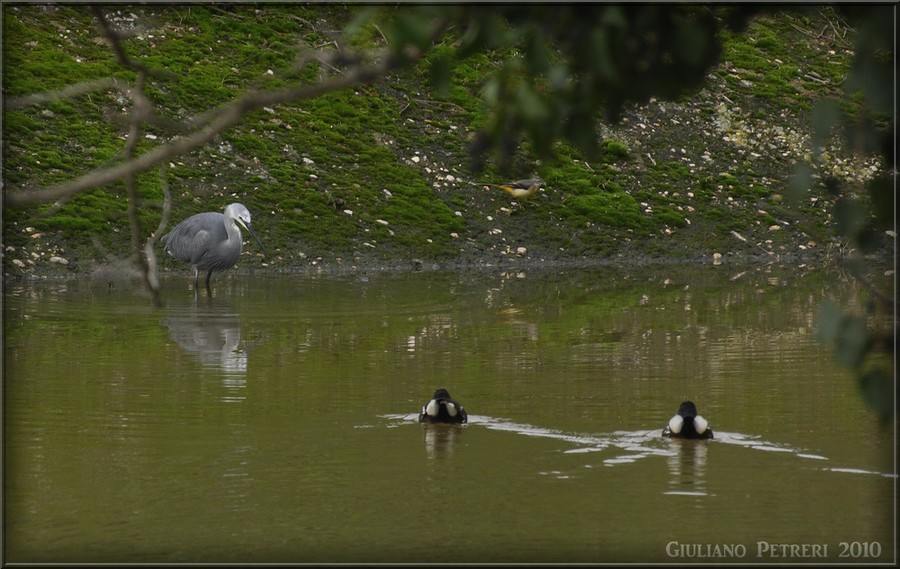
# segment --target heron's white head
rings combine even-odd
[[[242,203],[233,203],[226,207],[225,216],[234,220],[246,229],[251,222],[251,215],[248,209]]]
[[[248,209],[241,203],[233,203],[226,207],[224,214],[226,218],[226,225],[229,218],[234,221],[235,225],[239,225],[249,232],[254,238],[259,245],[261,250],[265,255],[266,251],[257,235],[251,227],[251,215]]]

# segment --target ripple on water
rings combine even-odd
[[[604,434],[573,434],[528,424],[514,422],[506,419],[470,414],[468,424],[496,431],[508,432],[523,436],[553,439],[578,445],[563,451],[564,454],[583,454],[603,452],[613,448],[626,453],[604,459],[603,464],[607,466],[630,464],[647,457],[675,457],[679,453],[669,444],[675,441],[661,437],[658,430],[617,431]],[[827,457],[783,444],[761,440],[759,436],[721,431],[716,431],[716,439],[701,441],[680,441],[703,448],[709,444],[727,444],[765,452],[793,454],[796,458],[818,461],[829,461]],[[843,473],[864,474],[896,478],[896,474],[847,467],[826,467],[821,470]],[[418,414],[388,414],[381,417],[397,421],[418,423]],[[704,491],[665,491],[669,495],[707,495]],[[705,456],[705,452],[700,455],[700,461]]]

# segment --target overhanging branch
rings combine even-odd
[[[422,51],[408,46],[400,55],[395,52],[383,52],[379,62],[367,65],[359,64],[350,68],[346,74],[334,77],[313,85],[301,85],[273,91],[251,91],[214,111],[209,121],[193,133],[159,146],[141,155],[117,165],[92,171],[68,182],[50,188],[7,193],[4,200],[7,206],[18,207],[68,198],[80,192],[105,186],[128,176],[137,174],[165,161],[205,145],[218,135],[236,124],[248,113],[262,108],[315,97],[357,85],[376,81],[394,70],[417,60],[422,56]],[[437,22],[433,28],[433,38],[445,28],[445,22]],[[334,55],[346,61],[346,55]]]

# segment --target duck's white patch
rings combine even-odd
[[[684,420],[681,416],[677,414],[671,418],[668,424],[671,434],[680,434],[683,426]]]
[[[452,403],[448,402],[445,404],[449,414],[451,417],[455,417],[457,414],[457,410],[456,406]]]
[[[706,419],[699,415],[695,416],[695,417],[693,422],[697,433],[702,435],[707,429],[708,423]]]
[[[439,405],[437,401],[433,399],[426,405],[425,410],[426,414],[432,417],[437,417],[439,409]]]

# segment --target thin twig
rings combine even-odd
[[[157,307],[161,306],[158,286],[153,285],[159,281],[150,274],[150,268],[146,258],[142,253],[141,241],[142,235],[138,209],[139,197],[137,187],[136,171],[125,176],[125,183],[129,197],[127,209],[128,213],[134,262],[142,276],[145,286],[150,293],[153,305]],[[141,132],[142,117],[147,109],[140,109],[141,104],[136,103],[132,113],[131,122],[124,150],[125,160],[130,160],[134,157]],[[147,75],[144,71],[138,71],[135,89],[136,93],[142,93]]]
[[[121,42],[122,37],[119,33],[111,27],[103,12],[99,6],[93,5],[91,10],[98,22],[98,26],[102,35],[108,42],[113,50],[119,64],[128,69],[138,72],[143,72],[148,75],[175,80],[177,80],[177,75],[160,69],[152,69],[139,62],[137,62],[128,57]]]
[[[7,99],[3,102],[6,110],[13,110],[23,108],[27,106],[39,105],[67,98],[73,98],[90,92],[111,89],[116,89],[124,93],[128,92],[130,85],[115,78],[105,78],[97,80],[84,82],[68,86],[56,91],[33,94],[17,98]]]
[[[166,230],[168,226],[171,209],[171,195],[167,181],[167,168],[165,164],[161,164],[159,170],[160,184],[163,194],[163,198],[162,213],[160,221],[156,229],[150,236],[144,246],[145,256],[149,270],[148,275],[151,287],[158,291],[159,289],[158,270],[158,264],[155,252],[155,247]]]
[[[444,101],[429,99],[414,98],[410,100],[422,105],[435,107],[439,106],[447,108],[452,108],[458,111],[464,113],[468,111],[462,107],[452,102],[448,101]]]
[[[171,141],[132,159],[111,167],[95,170],[63,184],[42,190],[11,192],[4,197],[6,205],[14,207],[66,198],[79,192],[107,185],[126,176],[144,171],[162,162],[183,154],[208,143],[222,132],[240,122],[246,114],[255,110],[298,100],[314,98],[327,93],[378,80],[393,70],[417,60],[424,54],[419,50],[411,47],[399,55],[385,51],[378,62],[370,65],[353,67],[344,75],[336,76],[315,85],[299,85],[272,91],[251,91],[235,100],[220,107],[211,114],[208,124],[185,136]],[[433,27],[433,37],[440,33],[446,24],[442,20]],[[348,57],[334,54],[344,60]]]
[[[390,43],[387,38],[383,31],[381,29],[377,24],[373,24],[374,28],[378,31],[385,43],[385,44],[389,44]]]

